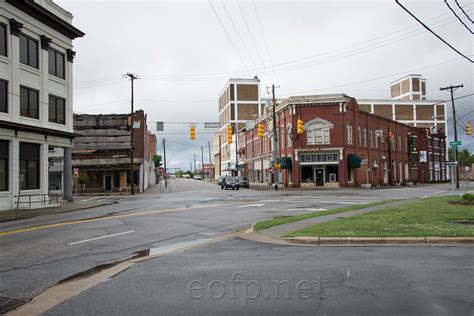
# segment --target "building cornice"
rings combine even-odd
[[[37,3],[32,0],[6,0],[6,2],[29,15],[39,21],[52,28],[62,34],[73,40],[74,39],[79,37],[83,37],[85,33],[76,28],[72,25],[46,9]]]
[[[73,133],[57,130],[34,126],[11,122],[5,121],[0,121],[0,128],[4,128],[14,130],[17,132],[19,131],[40,134],[47,136],[54,136],[67,138],[72,139],[79,135]]]
[[[19,22],[14,19],[10,19],[9,21],[10,27],[10,32],[12,35],[19,36],[21,32],[22,27],[23,29],[23,24]]]

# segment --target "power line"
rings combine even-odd
[[[226,5],[224,0],[221,0],[222,4],[223,7],[233,27],[246,51],[247,51],[251,62],[255,70],[257,67],[252,57],[252,55],[250,51],[246,45],[245,42],[242,37],[236,26],[232,17],[227,9]]]
[[[248,69],[248,68],[239,52],[236,47],[232,39],[226,29],[217,12],[212,4],[211,0],[208,0],[209,3],[213,11],[221,26],[230,42],[236,54],[237,54],[241,61],[244,67],[249,74],[250,75],[252,75]]]
[[[464,22],[451,7],[448,2],[449,1],[445,0],[444,1],[447,6],[458,19],[467,30],[472,34],[474,34],[474,33]]]
[[[455,0],[455,2],[460,10],[464,13],[464,15],[468,18],[471,23],[474,23],[474,22],[470,17],[465,11],[461,5],[459,4],[458,0]]]
[[[399,2],[399,0],[395,0],[396,3],[402,8],[411,16],[417,21],[424,27],[439,39],[449,47],[463,57],[468,60],[472,63],[474,63],[474,61],[459,51],[447,42],[440,36],[432,30],[425,24],[420,20],[412,13]]]
[[[236,0],[236,2],[238,6],[240,12],[246,26],[246,28],[250,36],[252,42],[254,46],[261,63],[262,63],[263,67],[263,71],[265,71],[266,67],[262,57],[258,49],[258,47],[250,29],[247,19],[246,20],[245,15],[239,2],[239,0]]]

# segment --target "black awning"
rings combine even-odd
[[[361,164],[361,160],[359,156],[355,154],[350,153],[349,155],[348,153],[347,164],[349,168],[360,168]]]
[[[292,169],[292,161],[291,157],[283,157],[279,159],[279,164],[280,162],[281,169]]]

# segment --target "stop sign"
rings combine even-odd
[[[157,169],[158,173],[164,173],[164,168],[162,167],[158,167]]]
[[[271,167],[267,169],[267,172],[270,174],[274,173],[273,172],[273,167],[272,169]]]

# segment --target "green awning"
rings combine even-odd
[[[281,169],[292,169],[292,161],[291,157],[283,157],[279,159],[279,162],[281,166]]]
[[[351,154],[351,152],[348,156],[347,160],[348,160],[347,164],[349,168],[360,168],[361,164],[361,160],[360,157],[355,154]]]

